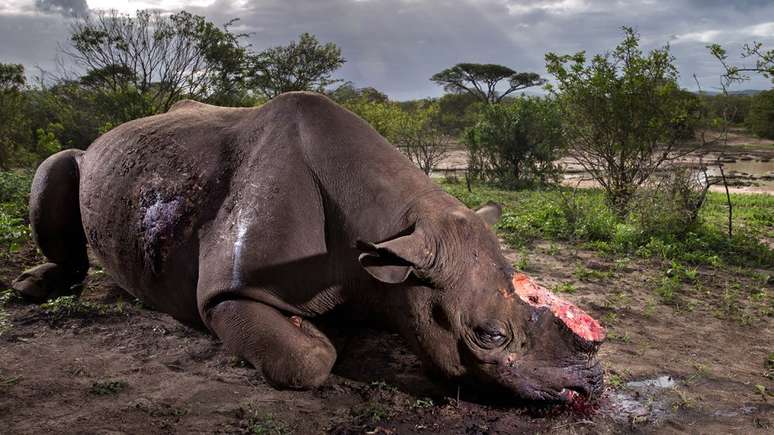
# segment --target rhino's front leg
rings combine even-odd
[[[267,382],[275,388],[306,389],[321,385],[328,376],[336,358],[336,351],[329,339],[308,321],[295,316],[288,318],[272,307],[252,300],[240,299],[220,302],[208,311],[209,326],[220,338],[228,350],[247,360],[257,368],[261,369]]]

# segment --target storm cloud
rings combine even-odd
[[[83,16],[87,14],[89,10],[86,0],[35,0],[35,8],[42,12],[57,13],[69,17]]]
[[[396,100],[441,95],[442,89],[428,80],[433,74],[458,62],[486,62],[501,63],[519,71],[532,71],[545,75],[544,56],[546,52],[571,53],[582,50],[592,53],[602,53],[614,47],[622,37],[621,26],[634,26],[642,36],[642,44],[647,49],[670,45],[681,73],[681,86],[695,88],[694,73],[705,88],[712,88],[719,82],[720,66],[709,54],[706,45],[713,42],[723,43],[734,56],[744,43],[757,39],[770,47],[774,44],[774,2],[762,0],[723,1],[719,0],[633,0],[599,1],[577,0],[224,0],[136,0],[121,3],[122,12],[133,13],[136,8],[152,7],[170,11],[185,9],[219,23],[240,18],[233,30],[250,33],[249,42],[255,50],[286,43],[304,32],[314,33],[321,41],[338,43],[347,62],[338,74],[339,78],[352,81],[358,86],[375,86]],[[51,66],[58,42],[67,41],[67,24],[76,11],[117,7],[113,1],[48,0],[44,1],[0,0],[0,62],[20,62],[28,65]],[[771,88],[771,82],[759,77],[743,84],[742,88]],[[51,4],[44,14],[39,4]]]

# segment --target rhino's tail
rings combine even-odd
[[[86,239],[81,220],[79,201],[79,160],[84,151],[69,149],[50,156],[38,167],[33,180],[30,196],[30,212],[29,216],[33,239],[49,262],[25,271],[13,283],[14,288],[32,299],[41,301],[52,297],[74,293],[80,291],[80,285],[86,276],[89,266],[86,245]]]

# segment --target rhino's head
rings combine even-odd
[[[400,307],[408,312],[396,312],[393,316],[406,316],[398,321],[403,333],[415,346],[429,369],[477,389],[517,399],[564,402],[597,395],[602,389],[602,370],[594,356],[604,337],[604,332],[597,322],[573,305],[554,296],[524,275],[517,274],[501,253],[498,241],[485,222],[491,224],[499,218],[499,207],[491,205],[476,212],[460,209],[430,221],[420,219],[402,235],[378,244],[361,243],[360,264],[376,279],[386,284],[401,300]]]

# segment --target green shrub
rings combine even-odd
[[[77,296],[72,295],[68,296],[61,296],[55,299],[51,299],[39,307],[51,318],[50,319],[55,321],[67,318],[85,318],[102,317],[123,314],[125,305],[121,302],[115,305],[109,305],[82,300]]]
[[[8,172],[0,172],[0,257],[5,256],[19,248],[30,236],[29,228],[27,224],[28,214],[28,204],[29,192],[32,176],[31,171],[10,171]]]
[[[118,394],[123,391],[128,387],[128,383],[123,380],[107,380],[103,381],[95,381],[92,385],[89,391],[92,394],[101,396],[114,395]]]
[[[464,140],[468,150],[469,162],[469,169],[472,175],[483,180],[492,181],[505,185],[514,186],[558,181],[559,167],[553,162],[559,158],[564,148],[564,137],[562,133],[561,118],[556,101],[552,98],[520,97],[511,102],[486,105],[481,111],[475,126],[465,131]]]
[[[0,204],[10,203],[19,208],[21,212],[26,212],[33,172],[32,171],[18,170],[14,171],[0,172]]]
[[[18,250],[19,247],[30,238],[29,228],[22,219],[13,217],[0,210],[0,256],[7,255]]]
[[[680,235],[696,229],[700,222],[700,212],[705,203],[708,191],[703,178],[701,174],[691,168],[676,166],[661,174],[653,181],[639,189],[632,201],[633,206],[628,218],[646,236],[662,236],[669,237],[675,235]]]
[[[769,90],[759,93],[752,97],[750,108],[745,121],[748,127],[753,133],[763,138],[774,139],[774,90]]]

